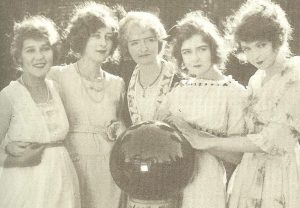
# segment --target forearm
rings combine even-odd
[[[258,147],[245,137],[241,136],[233,136],[235,137],[221,138],[208,138],[212,140],[209,150],[223,151],[228,152],[263,152],[263,150]]]
[[[3,167],[6,159],[7,157],[7,155],[3,149],[1,147],[0,152],[0,167]]]

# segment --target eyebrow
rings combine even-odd
[[[131,40],[127,42],[132,42],[141,40],[145,39],[156,38],[155,36],[151,36],[149,37],[143,38]]]
[[[202,45],[196,46],[196,48],[209,47],[209,45],[208,44],[204,44]],[[186,50],[192,50],[189,48],[182,48],[181,51]]]

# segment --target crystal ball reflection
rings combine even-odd
[[[159,200],[168,198],[178,192],[185,187],[192,175],[194,164],[194,156],[193,149],[183,136],[176,130],[170,126],[164,123],[155,121],[148,121],[128,128],[119,138],[113,148],[110,159],[110,167],[112,176],[118,186],[129,195],[137,199],[148,200]]]

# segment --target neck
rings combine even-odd
[[[138,66],[140,70],[140,73],[144,75],[157,75],[155,74],[160,73],[161,68],[161,64],[160,60],[156,59],[156,61],[152,63],[148,64],[139,64]]]
[[[25,72],[23,73],[21,78],[25,85],[28,87],[37,89],[44,86],[45,84],[45,79],[44,75],[43,77],[37,77]]]
[[[91,61],[88,59],[83,57],[77,62],[77,66],[80,74],[85,77],[92,80],[93,79],[97,78],[97,77],[101,76],[100,70],[98,69],[101,69],[101,62],[100,64],[96,62]]]
[[[266,75],[266,79],[269,79],[282,70],[284,66],[285,60],[285,58],[280,56],[277,56],[273,64],[269,67],[264,70]]]
[[[203,73],[199,74],[198,74],[197,78],[199,79],[214,80],[220,80],[224,79],[224,77],[220,71],[221,70],[218,70],[217,66],[213,65],[208,69],[208,70]]]

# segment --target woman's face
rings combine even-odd
[[[209,44],[204,41],[202,35],[198,34],[196,34],[189,38],[189,39],[184,40],[181,47],[181,53],[183,61],[184,64],[187,69],[190,76],[196,77],[201,77],[202,74],[204,74],[209,71],[212,65],[211,56],[211,52]]]
[[[98,29],[95,33],[91,34],[91,35],[87,41],[87,43],[85,49],[82,54],[82,56],[87,58],[95,62],[99,63],[103,63],[111,53],[113,42],[113,35],[112,28],[110,27],[103,27]]]
[[[240,44],[243,52],[246,57],[248,62],[255,66],[257,68],[264,70],[266,70],[271,67],[274,63],[276,59],[279,50],[275,50],[272,45],[272,42],[268,41],[263,41],[243,42],[243,40]]]
[[[137,25],[134,25],[128,28],[128,49],[129,53],[134,61],[138,64],[145,65],[151,64],[156,62],[158,55],[158,40],[156,36],[151,30],[144,28],[141,27]]]
[[[22,48],[20,57],[18,60],[22,67],[25,73],[29,73],[33,76],[40,78],[45,77],[46,75],[53,63],[53,51],[50,45],[48,40],[44,39],[25,39],[23,43],[23,47]]]

